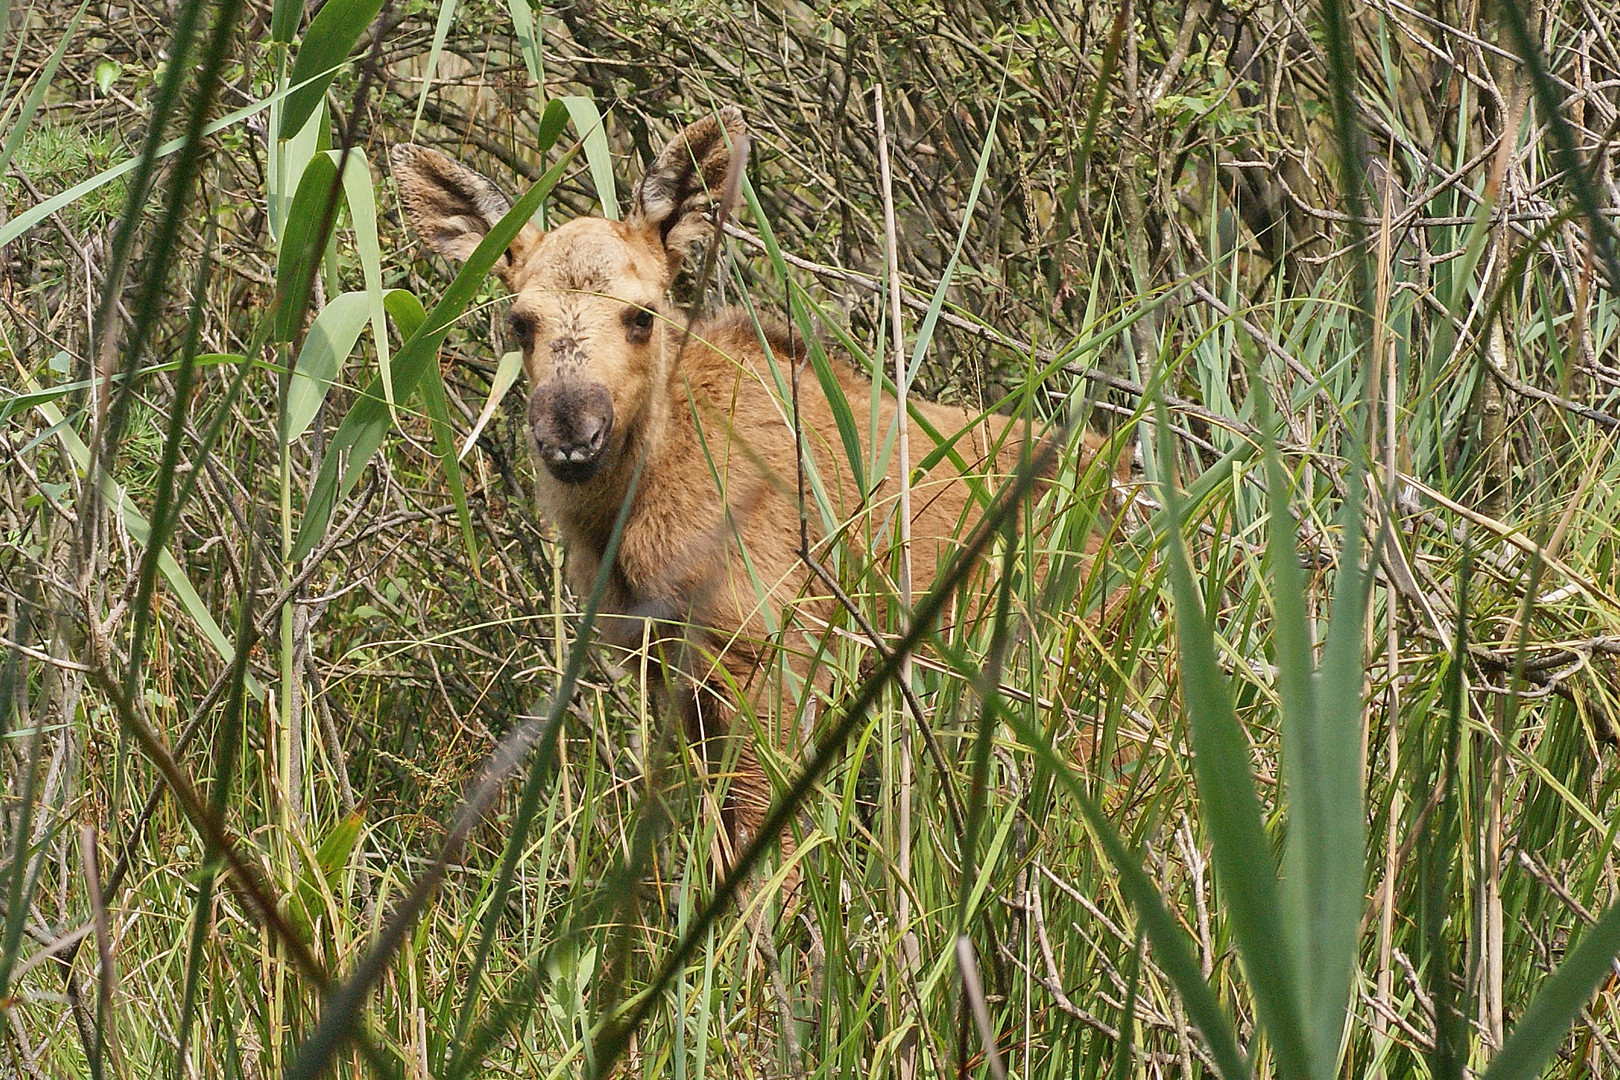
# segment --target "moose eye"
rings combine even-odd
[[[507,324],[510,335],[525,349],[532,345],[534,334],[534,323],[529,317],[514,313],[508,316]]]
[[[650,309],[640,308],[632,308],[626,315],[627,338],[633,343],[644,343],[650,339],[651,332],[655,318],[654,314]]]

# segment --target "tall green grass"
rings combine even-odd
[[[906,377],[1049,426],[1059,481],[1030,497],[1033,462],[986,480],[961,552],[911,607],[862,553],[894,534],[888,503],[846,507],[807,472],[804,514],[855,542],[814,554],[850,603],[815,657],[829,697],[801,708],[809,748],[800,756],[764,753],[779,787],[773,817],[730,876],[713,861],[705,770],[650,710],[646,671],[607,669],[589,645],[599,593],[570,598],[558,583],[561,554],[531,513],[514,369],[485,279],[506,240],[530,217],[617,211],[625,161],[647,121],[635,96],[614,101],[569,50],[606,48],[616,25],[724,36],[681,4],[613,13],[619,24],[447,1],[425,15],[366,0],[268,11],[186,0],[176,9],[125,159],[24,206],[8,186],[0,321],[4,632],[0,743],[9,752],[0,848],[0,1068],[23,1075],[1583,1076],[1617,1070],[1613,282],[1620,278],[1588,95],[1613,34],[1550,8],[1540,29],[1514,4],[1462,30],[1525,58],[1522,74],[1417,46],[1406,9],[1290,13],[1316,31],[1290,46],[1312,101],[1295,128],[1263,128],[1246,96],[1258,91],[1205,9],[1143,8],[1136,18],[776,11],[755,27],[783,55],[885,56],[898,65],[918,42],[992,73],[935,62],[934,93],[964,92],[960,116],[926,129],[895,107],[896,162],[951,158],[950,182],[891,195],[903,226],[899,275],[833,264],[840,247],[804,223],[883,210],[868,182],[818,176],[792,153],[789,97],[750,103],[757,153],[745,232],[717,261],[718,292],[833,343],[878,383],[891,380],[896,311]],[[524,173],[526,193],[448,282],[411,264],[381,169],[388,138],[466,138]],[[57,24],[0,4],[0,39],[20,45],[0,106],[0,168],[29,177],[97,14],[74,7]],[[1254,232],[1233,151],[1332,162],[1329,215]],[[869,488],[899,431],[871,429],[874,401],[837,400],[838,431],[808,432]],[[1060,175],[1047,210],[1096,263],[1080,270],[997,231]],[[490,107],[452,77],[469,43],[497,34],[518,103]],[[679,124],[758,58],[714,46],[656,122]],[[1141,474],[1121,491],[1072,452],[1086,424],[1110,430]],[[792,828],[802,882],[797,909],[783,912],[776,837]],[[219,157],[251,124],[256,187],[243,194]],[[1034,313],[1019,321],[986,297],[1026,273]],[[1042,109],[1055,72],[1088,107],[1084,123]],[[916,412],[905,421],[920,464],[951,452]],[[778,370],[789,411],[797,378],[831,384],[821,343],[805,371]],[[876,173],[875,157],[846,141],[839,169],[850,178]],[[122,187],[117,223],[73,212]]]

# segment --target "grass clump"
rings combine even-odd
[[[1616,827],[1616,327],[1613,221],[1603,194],[1620,28],[1589,6],[1415,15],[1403,5],[1061,11],[1050,5],[744,6],[724,20],[685,4],[346,6],[249,12],[190,1],[97,26],[98,12],[6,10],[7,95],[43,104],[0,114],[6,217],[0,221],[0,527],[1,1061],[16,1075],[634,1075],[1585,1076],[1620,1071]],[[725,906],[698,762],[650,711],[643,678],[579,646],[591,600],[560,585],[564,554],[532,505],[523,402],[494,289],[413,257],[381,165],[393,141],[424,140],[529,194],[551,223],[598,211],[680,123],[735,100],[755,133],[750,207],[721,252],[706,296],[793,320],[871,372],[894,369],[885,203],[896,212],[902,347],[930,394],[1108,432],[1135,462],[1128,485],[1060,462],[1056,487],[977,535],[1008,591],[916,599],[954,610],[949,633],[916,632],[913,678],[925,731],[853,616],[824,647],[830,697],[803,716],[815,750],[768,760],[803,857],[800,908],[782,912],[776,875]],[[835,577],[893,647],[914,623],[855,544],[828,555]],[[96,66],[159,73],[135,116]],[[886,196],[871,103],[882,86],[894,174]],[[41,201],[128,160],[131,167],[44,213]],[[893,527],[874,513],[848,521],[851,536]]]

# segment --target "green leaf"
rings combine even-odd
[[[384,440],[391,425],[390,415],[377,379],[372,380],[340,424],[307,502],[292,558],[301,560],[325,529],[336,502],[347,496]],[[428,315],[416,296],[403,290],[392,290],[385,300],[388,311],[407,340],[393,367],[396,397],[408,397],[422,377],[426,363],[437,364],[437,350],[409,349]],[[347,451],[349,458],[346,469],[339,475],[340,451]]]
[[[305,861],[288,904],[288,913],[293,923],[307,943],[312,941],[317,914],[325,909],[325,895],[336,887],[338,876],[347,864],[361,834],[364,818],[361,811],[356,810],[349,813],[330,830],[316,851],[311,854],[306,847],[299,847]]]
[[[283,240],[297,187],[311,159],[330,145],[330,125],[328,121],[328,111],[323,101],[301,130],[293,138],[269,142],[267,149],[267,163],[265,186],[269,230],[273,242],[279,246]],[[273,128],[279,123],[280,108],[272,111],[269,122]]]
[[[316,852],[316,865],[329,884],[335,883],[338,874],[347,864],[361,834],[364,818],[363,812],[357,808],[344,817],[328,834]]]
[[[288,82],[299,86],[288,98],[277,137],[283,140],[290,138],[301,129],[320,103],[338,68],[348,56],[360,36],[376,17],[382,6],[382,0],[327,0],[316,14],[304,35],[291,69]],[[273,28],[273,35],[281,28]]]
[[[343,190],[364,280],[374,343],[384,387],[391,387],[390,360],[381,267],[381,255],[377,224],[376,200],[368,161],[357,146],[351,149],[347,162],[343,166]],[[342,150],[327,151],[335,163],[341,162]]]
[[[449,417],[448,396],[438,364],[434,363],[428,366],[422,389],[424,408],[430,419],[434,437],[434,449],[444,468],[466,548],[474,566],[478,565],[476,543],[457,456],[455,452],[454,430]]]
[[[122,66],[116,61],[103,59],[95,64],[92,70],[92,78],[99,91],[105,96],[117,82],[122,73]]]
[[[307,430],[336,380],[344,362],[352,353],[357,340],[369,317],[370,297],[366,292],[354,291],[334,297],[312,323],[302,343],[289,384],[286,405],[282,415],[280,437],[285,446],[302,436]]]
[[[291,342],[302,325],[310,299],[315,268],[324,248],[327,231],[322,226],[330,221],[337,192],[337,165],[328,155],[316,154],[304,170],[291,206],[282,240],[277,269],[277,286],[273,322],[273,341]]]
[[[611,155],[603,120],[593,100],[585,96],[565,96],[560,99],[567,109],[583,146],[588,169],[605,217],[611,220],[619,220],[620,214]],[[517,4],[527,0],[515,0]]]
[[[811,337],[807,341],[811,364],[840,434],[856,492],[867,492],[867,483],[864,456],[860,443],[858,429],[852,409],[823,346],[817,338]],[[850,513],[853,507],[841,507],[842,512]]]
[[[271,27],[271,43],[282,45],[290,45],[296,33],[304,8],[303,0],[273,0]]]
[[[387,291],[384,298],[387,314],[394,322],[397,330],[403,340],[408,340],[416,334],[427,317],[421,302],[411,293],[401,288]]]

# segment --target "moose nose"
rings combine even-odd
[[[571,456],[578,457],[581,453],[594,455],[602,449],[608,429],[607,418],[599,415],[588,415],[578,419],[576,425],[576,436],[579,442],[570,450]]]
[[[570,483],[580,483],[590,479],[604,464],[613,422],[612,399],[604,385],[571,379],[553,379],[536,388],[531,397],[529,413],[531,425],[542,461],[555,478]]]

